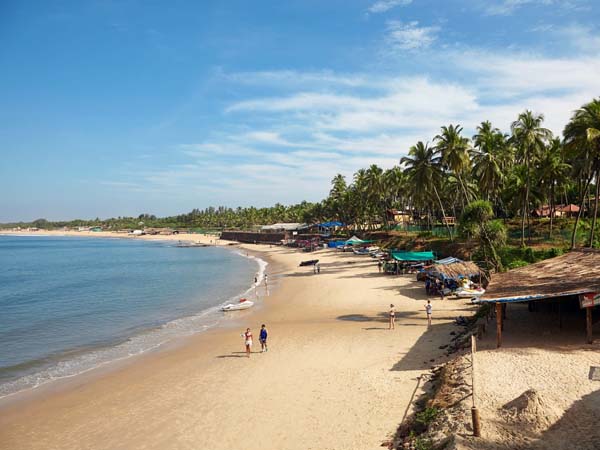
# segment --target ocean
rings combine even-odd
[[[219,308],[222,304],[253,292],[254,276],[258,273],[262,276],[266,264],[261,260],[246,256],[231,249],[215,247],[193,248],[177,248],[175,243],[122,239],[25,236],[0,236],[0,397],[43,384],[54,379],[72,376],[113,361],[129,357],[157,347],[166,341],[204,330],[218,323],[223,316]]]

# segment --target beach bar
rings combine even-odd
[[[571,301],[575,298],[579,298],[579,307],[585,310],[586,341],[591,344],[593,340],[592,332],[593,318],[593,312],[600,304],[600,250],[581,249],[571,251],[563,255],[509,271],[505,273],[494,274],[484,296],[476,302],[483,304],[495,304],[497,347],[502,346],[503,321],[506,317],[506,309],[508,304],[513,303],[562,302]]]

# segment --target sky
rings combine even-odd
[[[321,200],[327,196],[332,178],[339,172],[351,180],[353,172],[373,164],[392,168],[416,141],[431,142],[442,125],[460,124],[468,137],[484,119],[506,132],[519,113],[528,108],[545,116],[545,125],[559,135],[575,109],[600,95],[600,11],[597,0],[181,0],[164,1],[110,0],[1,0],[0,9],[0,222],[45,218],[50,220],[140,215],[144,213],[166,216],[209,206],[264,206]]]

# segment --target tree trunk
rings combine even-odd
[[[592,179],[592,175],[590,175],[587,180],[582,196],[580,207],[573,229],[571,240],[571,244],[570,248],[571,250],[575,248],[576,230],[577,232],[578,223],[581,217],[583,210],[588,189]]]
[[[525,204],[525,208],[527,220],[528,236],[528,242],[530,245],[531,241],[531,229],[530,218],[529,203],[530,181],[530,164],[528,160],[527,169],[526,191]]]
[[[553,238],[552,237],[553,225],[554,203],[554,183],[552,183],[550,190],[549,208],[550,214],[550,220],[549,239]]]
[[[447,217],[446,216],[444,208],[440,197],[438,193],[437,189],[434,184],[433,189],[434,187],[434,192],[439,203],[442,212],[443,218]],[[448,232],[449,238],[452,243],[453,239],[453,238],[451,230],[448,223],[443,219],[442,220],[445,224]]]
[[[598,197],[600,193],[599,175],[599,171],[596,171],[596,175],[595,177],[596,183],[595,190],[594,211],[590,233],[590,237],[589,248],[593,248],[594,240],[594,236],[597,216],[598,206]]]

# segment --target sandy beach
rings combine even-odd
[[[424,311],[425,295],[422,283],[416,283],[414,275],[390,276],[380,275],[373,259],[323,249],[309,255],[287,248],[249,245],[247,249],[269,260],[269,296],[264,286],[259,289],[260,304],[252,310],[240,312],[221,326],[115,366],[14,396],[0,403],[0,449],[304,449],[357,449],[380,448],[381,442],[393,434],[422,387],[419,377],[444,360],[439,346],[448,342],[453,318],[471,308],[464,301],[434,299],[434,325],[428,330]],[[256,338],[251,358],[245,358],[241,331],[250,326]],[[148,236],[144,239],[168,239],[210,242],[214,237],[193,235]],[[261,354],[257,338],[261,322],[269,328],[269,352]],[[323,273],[314,275],[311,268],[298,267],[300,260],[320,258]],[[396,330],[388,331],[387,312],[390,303],[395,303],[397,312]],[[73,235],[116,236],[110,233],[68,233]]]

